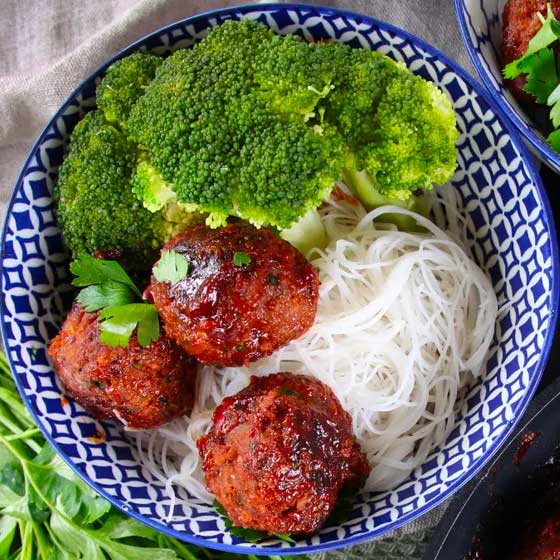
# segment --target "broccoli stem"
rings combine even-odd
[[[422,191],[422,194],[411,194],[407,199],[393,198],[384,195],[379,192],[374,185],[374,181],[371,176],[367,171],[359,171],[346,168],[343,172],[343,179],[345,183],[354,193],[368,210],[372,210],[381,206],[390,205],[397,206],[419,214],[428,218],[432,207],[432,198],[430,194]],[[400,231],[419,231],[421,229],[413,218],[408,216],[397,214],[383,214],[382,222],[395,224]]]

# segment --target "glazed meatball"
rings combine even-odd
[[[158,282],[153,275],[145,297],[152,299],[164,323],[167,334],[200,362],[211,365],[239,366],[270,354],[280,347],[305,333],[313,323],[316,313],[319,281],[317,272],[301,253],[267,228],[258,229],[249,224],[237,223],[213,230],[205,226],[194,226],[175,237],[162,249],[178,252],[189,261],[189,270],[186,278],[174,284]]]
[[[113,347],[103,344],[99,339],[98,313],[88,313],[75,302],[59,333],[50,344],[48,351],[65,391],[96,418],[123,421],[129,428],[150,429],[170,421],[186,413],[192,407],[196,365],[193,359],[188,356],[174,342],[162,335],[159,340],[146,347],[140,346],[134,334],[127,347]]]
[[[278,373],[264,377],[252,377],[250,385],[234,396],[226,398],[213,414],[213,425],[209,433],[198,440],[197,444],[203,463],[206,485],[226,511],[234,525],[273,533],[310,534],[322,526],[336,502],[341,489],[356,491],[362,486],[370,470],[366,459],[353,435],[350,415],[344,411],[331,389],[314,378],[286,373]]]
[[[502,53],[505,65],[519,58],[526,52],[529,42],[542,25],[538,17],[539,12],[546,17],[547,3],[550,1],[555,17],[560,17],[560,0],[508,0],[503,9],[502,27],[503,31],[502,46]],[[523,75],[516,79],[508,82],[508,87],[518,99],[530,101],[534,98],[522,90],[526,79]]]

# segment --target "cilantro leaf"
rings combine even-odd
[[[251,263],[251,258],[247,253],[243,252],[235,252],[233,256],[233,264],[236,266],[242,266],[247,265]]]
[[[523,89],[527,92],[533,95],[538,103],[546,103],[558,84],[558,78],[556,68],[556,64],[554,51],[550,48],[545,48],[535,53],[527,59],[526,64],[522,66],[527,74],[526,84]]]
[[[134,302],[134,295],[128,286],[119,282],[112,280],[107,280],[99,284],[91,285],[81,290],[77,297],[77,301],[84,307],[86,311],[91,312],[96,311],[105,307],[120,305]]]
[[[530,41],[527,49],[523,56],[506,65],[503,72],[506,79],[514,79],[520,75],[528,72],[527,68],[528,60],[534,54],[542,49],[546,48],[556,41],[560,36],[560,22],[556,19],[549,2],[547,5],[547,15],[546,20],[539,12],[538,16],[543,25]]]
[[[153,269],[153,274],[157,281],[162,282],[168,282],[172,284],[177,283],[187,277],[189,267],[189,263],[184,256],[175,251],[169,251],[165,250],[162,254],[159,261]]]
[[[159,339],[160,334],[159,321],[159,317],[153,304],[143,303],[132,303],[127,305],[113,306],[103,309],[99,315],[101,335],[100,333],[100,340],[105,344],[112,346],[126,346],[135,328],[138,327],[137,337],[138,341],[141,346],[148,346],[151,342]]]
[[[547,140],[549,144],[553,149],[559,153],[560,153],[560,130],[556,130],[550,134],[547,139]]]
[[[83,287],[95,284],[100,284],[108,280],[112,280],[127,286],[139,297],[141,297],[141,293],[121,265],[115,261],[97,259],[87,254],[83,254],[78,257],[78,259],[71,263],[70,268],[71,272],[76,276],[73,281],[74,286]]]

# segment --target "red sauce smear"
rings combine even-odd
[[[537,434],[535,432],[529,431],[523,435],[520,439],[519,444],[517,451],[514,456],[512,461],[514,465],[519,465],[533,442]]]
[[[62,407],[65,407],[68,403],[68,401],[66,397],[64,396],[62,396],[60,400],[60,403]]]
[[[332,200],[337,202],[340,201],[344,201],[354,205],[356,205],[360,203],[358,199],[352,195],[346,193],[341,189],[335,185],[332,190],[330,195]]]

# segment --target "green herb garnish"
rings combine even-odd
[[[555,129],[548,137],[548,141],[552,148],[560,153],[560,134],[559,130],[560,124],[560,78],[557,71],[560,61],[556,42],[560,39],[560,22],[556,19],[549,2],[547,6],[547,15],[545,19],[539,11],[537,15],[543,25],[530,41],[527,49],[523,56],[506,65],[503,71],[505,79],[514,79],[522,75],[526,75],[526,81],[523,90],[532,95],[538,103],[547,104],[550,108],[550,118]]]
[[[158,340],[160,335],[159,317],[154,306],[141,301],[140,291],[119,263],[115,261],[107,261],[94,258],[88,255],[83,255],[71,264],[70,269],[76,276],[72,284],[83,288],[77,296],[77,302],[88,312],[99,311],[100,331],[100,340],[105,344],[115,347],[119,346],[126,347],[133,332],[137,329],[137,338],[140,346],[147,346],[152,342]]]
[[[121,265],[116,261],[98,259],[86,254],[81,254],[70,266],[70,270],[76,277],[72,282],[74,286],[83,287],[93,285],[102,284],[109,280],[128,286],[137,296],[141,297],[141,293]]]
[[[243,252],[235,252],[233,258],[233,264],[236,266],[242,266],[247,265],[251,263],[251,258],[247,253]]]
[[[175,251],[163,251],[160,259],[153,269],[153,274],[157,281],[162,282],[167,282],[174,284],[179,282],[188,276],[189,264],[184,256]]]
[[[275,537],[286,542],[295,543],[290,534],[278,533],[271,535],[264,531],[260,531],[252,529],[247,529],[234,525],[227,515],[222,505],[214,498],[213,506],[225,519],[225,526],[232,535],[243,539],[248,542],[255,543],[271,538]]]
[[[100,338],[103,343],[115,346],[126,346],[134,330],[137,328],[137,337],[138,341],[141,346],[147,346],[152,342],[158,340],[160,335],[159,321],[159,317],[154,305],[145,303],[133,303],[125,305],[108,307],[102,310],[99,316],[101,321],[100,326],[101,333]]]

